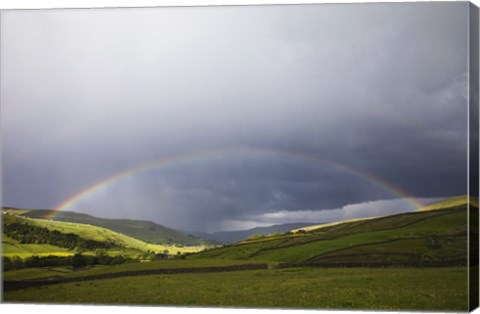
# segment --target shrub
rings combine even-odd
[[[75,269],[81,268],[86,266],[87,264],[87,260],[82,254],[78,253],[74,255],[72,259],[72,267]]]

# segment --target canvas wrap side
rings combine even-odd
[[[479,8],[470,2],[469,13],[469,95],[469,171],[469,196],[478,199],[479,195]],[[471,311],[478,307],[479,303],[479,274],[478,270],[479,262],[479,240],[478,236],[479,222],[478,208],[472,207],[472,203],[470,202],[469,223],[469,231],[470,229],[469,244],[469,310]]]

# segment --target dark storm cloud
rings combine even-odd
[[[252,151],[241,156],[224,155],[130,176],[77,203],[70,209],[104,216],[145,218],[183,229],[212,230],[229,227],[265,224],[303,216],[294,213],[313,212],[307,217],[323,218],[319,213],[354,204],[364,212],[374,213],[379,204],[396,209],[399,203],[371,203],[400,197],[380,184],[372,184],[374,178],[388,182],[413,196],[423,198],[442,197],[466,193],[467,39],[467,3],[390,3],[386,4],[319,5],[243,7],[17,11],[4,12],[2,20],[2,157],[3,203],[14,206],[51,208],[93,184],[119,172],[152,161],[195,152],[240,147]],[[257,154],[256,149],[286,151],[291,153]],[[343,170],[325,159],[347,166]]]

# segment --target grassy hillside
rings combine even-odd
[[[10,291],[5,291],[3,295],[5,302],[31,303],[98,304],[203,306],[274,308],[348,309],[397,311],[401,310],[446,311],[466,312],[468,292],[465,280],[468,272],[466,267],[436,268],[310,268],[294,268],[259,270],[216,273],[206,273],[174,275],[153,275],[93,281],[85,281]],[[51,275],[58,276],[58,272],[52,272]]]
[[[186,246],[195,246],[207,244],[206,240],[157,224],[151,221],[120,219],[110,219],[100,218],[85,214],[65,211],[55,212],[51,210],[44,210],[40,209],[34,210],[20,210],[16,209],[16,213],[25,217],[46,220],[50,220],[85,224],[105,228],[145,242],[157,244],[169,245],[178,244]],[[46,218],[52,216],[53,213],[56,216],[52,219]],[[15,214],[15,209],[10,209],[11,212]]]
[[[336,221],[332,222],[306,226],[290,230],[294,233],[296,233],[300,231],[311,231],[317,229],[326,227],[333,226],[350,222],[355,222],[368,220],[377,218],[379,217],[368,217],[364,218],[357,218],[346,220],[340,221]]]
[[[56,230],[64,234],[73,233],[84,239],[112,244],[114,248],[108,250],[108,254],[113,255],[123,254],[132,256],[141,252],[153,251],[151,252],[163,252],[166,250],[171,254],[193,252],[203,249],[203,246],[187,247],[171,245],[160,245],[148,243],[142,241],[104,228],[85,224],[64,222],[29,218],[14,215],[10,212],[3,215],[3,224],[19,223],[28,224],[52,230]],[[23,258],[34,255],[43,256],[47,255],[66,256],[75,254],[77,250],[70,250],[60,247],[47,244],[23,244],[18,241],[8,238],[4,234],[2,239],[3,249],[3,256],[9,257],[18,256]]]
[[[446,202],[447,205],[455,205],[442,208],[438,205],[436,210],[414,212],[376,218],[329,224],[307,231],[303,230],[286,234],[243,241],[233,245],[217,248],[194,254],[188,258],[239,259],[299,263],[341,263],[366,264],[379,263],[398,265],[409,264],[416,265],[440,262],[449,263],[460,263],[467,260],[467,206],[464,202],[461,206],[456,202]],[[471,214],[478,216],[478,209]]]
[[[109,274],[118,273],[129,271],[136,271],[162,269],[192,268],[207,267],[212,267],[247,264],[253,264],[258,262],[252,261],[224,260],[189,260],[171,259],[169,260],[160,260],[147,263],[128,263],[119,265],[111,266],[98,265],[91,268],[87,268],[74,271],[70,268],[55,267],[41,268],[29,268],[5,272],[3,278],[6,280],[14,280],[37,279],[45,278],[50,276],[54,276],[66,278],[80,278],[86,276]]]
[[[20,244],[20,242],[16,240],[3,236],[2,239],[2,256],[11,257],[17,256],[23,259],[34,255],[39,256],[46,256],[50,255],[61,256],[70,256],[75,254],[75,252],[65,248],[60,247],[47,244]]]
[[[427,206],[418,209],[415,211],[426,211],[451,207],[467,204],[468,200],[467,196],[465,195],[463,196],[459,196],[450,198],[443,201],[437,202]],[[342,221],[338,221],[307,226],[294,229],[290,230],[293,232],[297,232],[301,230],[308,231],[320,228],[341,224],[348,222],[355,222],[368,220],[378,218],[380,217],[366,217],[364,218],[356,218]],[[478,207],[478,200],[472,197],[472,206]]]
[[[289,231],[295,228],[302,228],[311,225],[311,223],[304,223],[301,222],[297,223],[280,224],[264,227],[257,227],[245,230],[231,231],[223,231],[211,233],[194,233],[194,234],[206,239],[210,240],[214,243],[218,243],[223,244],[235,242],[243,240],[256,235],[266,235],[285,232]]]
[[[254,237],[232,244],[188,255],[186,260],[175,259],[145,263],[129,263],[113,266],[109,264],[78,268],[58,265],[14,270],[4,272],[5,283],[11,287],[21,281],[24,286],[4,290],[4,300],[10,302],[114,304],[221,306],[296,308],[466,311],[468,304],[467,273],[467,205],[453,201],[437,204],[435,209],[353,221],[345,221],[296,232]],[[131,241],[93,226],[4,215],[5,220],[19,219],[27,223],[67,232],[76,232],[92,239],[112,241],[122,245],[133,245]],[[202,267],[216,267],[245,264],[268,264],[268,268],[230,271],[217,270],[213,272],[197,271]],[[19,243],[4,236],[4,246],[14,250]],[[58,250],[41,245],[30,248],[41,255],[46,249]],[[472,237],[478,237],[478,230],[470,230]],[[470,214],[478,219],[478,208]]]
[[[463,196],[459,196],[450,198],[443,201],[432,204],[421,208],[417,210],[419,211],[426,211],[440,209],[457,206],[463,205],[468,203],[468,196],[464,195]],[[477,208],[478,208],[478,201],[476,198],[472,198],[471,201],[471,205]]]

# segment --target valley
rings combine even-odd
[[[90,248],[56,246],[48,241],[31,241],[45,243],[24,243],[4,228],[3,243],[4,266],[7,258],[20,264],[33,256],[46,257],[50,255],[61,257],[90,256],[85,264],[76,267],[67,263],[34,267],[18,265],[3,273],[4,287],[4,301],[11,302],[181,305],[212,306],[354,309],[359,308],[381,310],[405,309],[418,310],[426,309],[460,311],[468,308],[468,292],[465,283],[469,258],[472,265],[478,264],[478,252],[467,252],[468,237],[478,240],[478,229],[468,229],[467,216],[473,221],[478,221],[478,201],[471,202],[469,213],[467,197],[458,197],[432,205],[428,208],[402,214],[302,227],[266,235],[256,234],[237,242],[218,245],[188,246],[184,244],[153,244],[100,227],[69,222],[30,218],[11,209],[3,214],[4,227],[16,223],[77,236],[81,239],[93,241]],[[95,263],[105,256],[122,256],[120,263]]]

